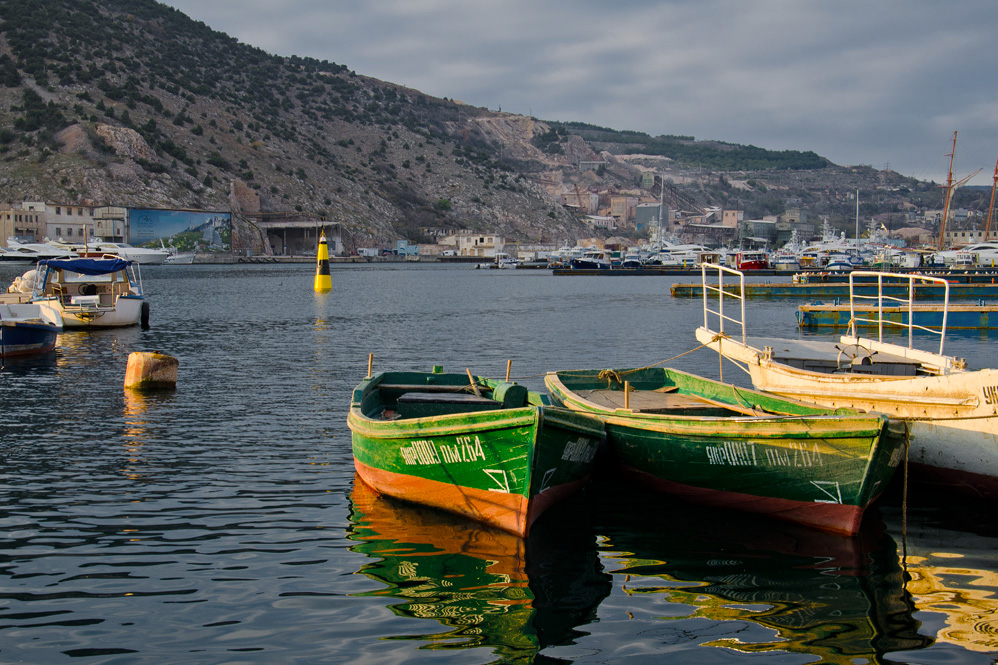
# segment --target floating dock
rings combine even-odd
[[[822,299],[849,298],[849,284],[840,282],[817,283],[809,281],[808,283],[781,282],[775,283],[745,283],[745,298],[803,298]],[[950,299],[973,299],[990,298],[998,300],[998,283],[974,283],[962,282],[949,284]],[[672,297],[703,297],[703,284],[678,283],[671,286]],[[926,300],[943,299],[945,292],[944,286],[926,285],[918,285],[915,296],[917,300]],[[908,283],[890,284],[885,282],[882,287],[882,291],[885,296],[908,299]],[[876,296],[879,290],[876,283],[858,283],[854,286],[856,295],[867,296]],[[727,292],[739,295],[740,288],[736,281],[723,285]]]
[[[950,303],[946,320],[946,329],[963,329],[986,330],[998,329],[998,305],[976,304],[956,304]],[[852,314],[849,304],[833,304],[811,303],[798,306],[797,319],[800,327],[848,327]],[[944,309],[941,304],[922,304],[913,306],[914,325],[938,329],[942,327]],[[909,310],[907,306],[882,307],[882,317],[885,323],[908,325]],[[873,319],[877,317],[878,307],[870,305],[864,305],[854,308],[861,328],[875,327],[877,323],[863,319]]]
[[[649,266],[640,268],[583,269],[574,269],[569,267],[557,268],[552,268],[552,274],[556,276],[602,276],[613,277],[636,276],[700,276],[702,272],[700,267]],[[779,277],[791,277],[801,271],[754,270],[746,273],[752,276],[768,277],[772,276]]]
[[[558,276],[698,276],[702,274],[700,267],[654,266],[637,268],[585,269],[575,269],[568,267],[551,268],[552,274]],[[849,283],[849,271],[826,271],[807,269],[788,270],[766,269],[744,271],[746,277],[774,277],[799,278],[805,283]],[[902,268],[893,268],[891,271],[902,274],[919,274],[944,278],[953,283],[998,283],[998,269],[944,270],[933,270]],[[858,281],[876,281],[871,277],[859,277]]]

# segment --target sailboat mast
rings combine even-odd
[[[994,181],[986,226],[984,240],[984,242],[988,242],[989,238],[991,221],[994,208],[995,192],[998,187],[998,161],[996,161],[995,172],[993,177]]]
[[[661,177],[660,182],[660,197],[658,215],[659,231],[658,235],[659,241],[659,249],[664,248],[663,237],[663,219],[662,221],[664,202],[664,177]]]
[[[859,248],[860,242],[860,212],[859,191],[857,188],[856,195],[856,218],[855,222],[856,226],[856,242],[857,248]]]
[[[944,243],[944,237],[953,189],[952,169],[955,152],[955,148],[957,136],[957,131],[954,131],[952,152],[948,154],[950,158],[949,168],[946,186],[946,192],[944,210],[941,225],[940,235],[938,243],[938,250],[942,252]]]

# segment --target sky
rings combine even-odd
[[[353,72],[477,106],[550,120],[575,121],[656,135],[675,134],[781,150],[813,151],[839,165],[866,165],[944,184],[957,131],[953,170],[955,182],[981,169],[967,184],[992,186],[998,154],[998,2],[990,0],[475,0],[164,0],[169,5],[219,31],[272,54],[306,56],[347,66]]]

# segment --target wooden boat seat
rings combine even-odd
[[[397,404],[397,413],[400,418],[413,418],[501,409],[503,404],[488,398],[466,393],[428,392],[406,392],[398,397]]]

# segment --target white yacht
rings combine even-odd
[[[957,267],[966,267],[970,264],[982,267],[993,267],[998,266],[998,242],[982,242],[956,249],[937,252],[936,257],[943,260],[946,266]]]

